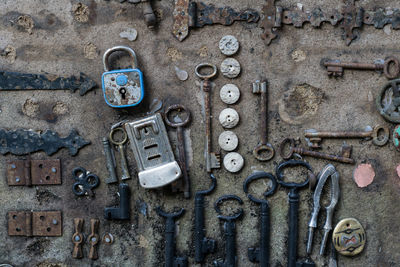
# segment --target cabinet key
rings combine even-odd
[[[295,143],[294,139],[289,138],[285,138],[280,145],[280,153],[282,157],[283,158],[287,160],[291,158],[294,153],[296,153],[300,155],[309,156],[322,159],[330,160],[338,162],[350,164],[354,164],[355,160],[351,158],[351,152],[352,148],[351,146],[343,145],[342,147],[342,151],[341,155],[333,155],[305,149],[303,148],[295,147]],[[289,145],[289,152],[286,154],[284,153],[286,145]]]
[[[350,139],[359,138],[365,138],[372,139],[373,144],[379,146],[384,146],[388,142],[389,138],[389,131],[388,127],[378,125],[373,128],[368,125],[365,131],[336,131],[338,132],[330,131],[317,131],[313,129],[306,130],[305,135],[305,139],[309,147],[314,148],[321,148],[320,142],[324,139],[333,138],[346,138]],[[379,133],[382,131],[383,133],[380,137]]]
[[[127,141],[128,137],[126,132],[123,128],[119,127],[111,130],[109,138],[111,142],[112,143],[117,146],[120,154],[120,166],[122,171],[122,175],[121,179],[124,180],[129,179],[131,178],[129,172],[127,163],[124,149],[124,145]],[[115,135],[117,132],[121,132],[122,136],[120,141],[115,139]]]
[[[383,71],[385,77],[389,79],[393,79],[399,76],[400,72],[400,63],[398,59],[392,56],[385,59],[384,64],[378,63],[366,63],[348,62],[344,62],[333,60],[324,60],[323,65],[327,68],[328,76],[339,77],[343,76],[344,69],[367,70],[372,70]],[[393,66],[393,68],[390,67]]]

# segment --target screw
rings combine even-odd
[[[52,223],[54,224],[52,225],[57,225],[58,223],[59,222],[55,219],[53,219]]]
[[[11,168],[14,169],[16,169],[16,165],[15,164],[11,164]]]
[[[54,174],[55,173],[57,172],[57,169],[54,167],[52,167],[51,170]]]
[[[20,182],[20,178],[18,177],[16,177],[15,180],[16,182]]]
[[[80,241],[80,237],[78,235],[76,236],[75,237],[75,241]]]

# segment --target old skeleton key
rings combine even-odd
[[[277,182],[283,187],[287,188],[290,190],[288,195],[289,199],[289,226],[288,249],[288,267],[296,267],[297,253],[298,226],[298,220],[299,198],[299,190],[307,186],[309,182],[309,177],[304,181],[299,183],[291,182],[285,182],[283,179],[283,169],[290,167],[300,166],[305,167],[308,171],[313,172],[311,167],[308,163],[301,161],[291,160],[282,163],[276,167],[276,172]]]
[[[167,213],[163,211],[160,207],[157,207],[156,211],[158,215],[163,217],[166,219],[165,228],[165,267],[188,267],[188,261],[186,256],[182,257],[176,257],[175,254],[176,245],[175,238],[175,219],[179,217],[183,214],[184,210],[183,208],[179,211],[175,213]]]
[[[224,221],[224,233],[226,241],[225,248],[225,260],[222,261],[218,260],[214,260],[214,266],[219,267],[235,267],[237,262],[236,249],[236,232],[235,227],[236,229],[235,221],[240,218],[243,214],[243,209],[239,209],[239,211],[235,214],[230,216],[222,215],[219,205],[223,202],[229,200],[235,200],[239,202],[239,204],[244,204],[241,198],[235,195],[224,195],[217,199],[213,206],[218,214],[218,218]]]
[[[326,60],[322,64],[327,68],[328,76],[339,77],[343,76],[344,69],[367,70],[376,70],[383,71],[385,76],[389,79],[394,79],[398,77],[400,72],[400,63],[398,59],[392,56],[390,56],[385,60],[383,64],[379,63],[374,64],[370,63],[345,62]],[[393,64],[393,70],[390,69]]]
[[[318,182],[313,197],[313,201],[314,205],[309,224],[309,232],[307,246],[307,254],[310,255],[311,254],[313,238],[314,229],[317,227],[318,215],[320,208],[320,201],[324,185],[330,177],[331,182],[330,191],[331,202],[326,208],[326,219],[324,227],[324,234],[321,243],[320,251],[320,255],[324,254],[325,249],[328,238],[329,233],[332,229],[332,219],[334,210],[339,198],[340,193],[339,182],[339,174],[335,168],[332,164],[327,164],[318,176],[319,177]]]
[[[253,151],[253,155],[260,161],[266,161],[271,160],[274,156],[275,151],[272,145],[267,142],[268,128],[268,99],[267,86],[268,88],[267,79],[262,81],[257,81],[252,84],[254,94],[260,94],[261,96],[260,104],[261,108],[261,126],[260,130],[261,142],[255,147]]]
[[[206,190],[196,192],[195,197],[195,234],[194,238],[195,252],[195,263],[203,263],[205,256],[209,253],[214,253],[216,246],[215,240],[209,239],[205,237],[205,233],[204,212],[205,203],[204,197],[209,194],[215,189],[216,183],[216,179],[213,174],[209,174],[212,181],[212,184],[210,188]]]
[[[118,127],[111,130],[109,137],[110,141],[115,145],[119,147],[118,148],[120,155],[120,166],[122,171],[122,175],[121,179],[124,180],[129,179],[131,178],[129,172],[127,163],[124,149],[124,145],[127,141],[128,139],[126,131],[122,127]],[[117,132],[121,132],[122,134],[121,140],[114,139]]]
[[[267,200],[262,199],[258,199],[248,193],[248,187],[251,182],[255,180],[262,179],[269,179],[271,182],[271,186],[269,190],[264,193],[265,198],[266,197],[274,194],[277,186],[277,182],[275,178],[272,174],[264,172],[256,172],[248,177],[244,182],[243,189],[249,199],[254,202],[261,205],[261,209],[260,216],[261,224],[260,247],[256,248],[248,248],[248,257],[251,262],[259,262],[261,267],[266,267],[270,266],[269,261],[269,250],[270,228],[270,224],[269,205]]]
[[[355,160],[351,158],[351,152],[352,148],[351,146],[343,145],[342,147],[342,151],[341,155],[334,155],[318,152],[297,147],[296,148],[294,139],[289,138],[285,138],[280,145],[280,153],[282,157],[283,158],[288,160],[289,159],[296,153],[297,154],[305,156],[309,156],[317,158],[335,161],[343,163],[351,164],[355,164]],[[287,144],[288,146],[289,144],[289,151],[286,155],[284,151]]]
[[[324,139],[331,138],[367,138],[372,139],[373,144],[380,146],[384,146],[388,142],[389,138],[389,131],[388,127],[378,125],[374,128],[367,126],[365,131],[341,131],[336,132],[328,131],[317,131],[313,129],[306,130],[305,135],[305,139],[309,147],[314,148],[321,148],[320,142]],[[382,130],[383,134],[381,139],[379,134]]]
[[[211,93],[212,85],[210,80],[217,75],[217,68],[215,65],[208,63],[204,63],[196,66],[195,72],[198,77],[203,80],[201,86],[204,92],[205,112],[206,134],[206,144],[205,148],[206,150],[205,154],[206,158],[206,168],[208,173],[210,173],[212,169],[220,169],[220,153],[211,152],[212,148],[211,143],[212,138],[211,137],[211,112],[210,97]],[[200,70],[204,68],[212,68],[213,72],[210,74],[201,74]]]
[[[184,197],[188,199],[191,195],[190,186],[190,180],[188,172],[185,150],[184,127],[187,126],[191,119],[190,112],[187,108],[179,104],[175,104],[168,107],[165,113],[165,120],[166,124],[172,127],[177,129],[177,136],[179,159],[180,165],[182,173],[183,179],[178,180],[171,184],[173,191],[179,190],[184,192]],[[175,117],[171,121],[169,117],[174,110],[179,112],[186,113],[186,116],[183,120],[179,117]],[[179,122],[175,121],[179,119]]]

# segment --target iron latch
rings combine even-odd
[[[7,162],[7,173],[6,173],[8,185],[13,186],[20,186],[27,185],[25,186],[38,185],[50,185],[61,184],[61,165],[59,159],[35,160],[28,160],[13,160]]]
[[[29,237],[34,236],[62,236],[62,220],[61,211],[39,211],[35,212],[27,211],[8,211],[8,232],[9,236],[25,236]]]

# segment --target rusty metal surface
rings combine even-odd
[[[0,91],[3,90],[70,90],[72,93],[79,89],[79,94],[82,96],[97,86],[97,84],[84,73],[80,73],[79,77],[75,76],[65,77],[60,77],[55,75],[47,74],[33,74],[12,72],[0,71]]]
[[[174,20],[173,30],[172,32],[176,38],[180,41],[182,41],[188,36],[189,32],[189,0],[175,0],[175,7],[173,12]]]
[[[4,155],[8,153],[16,155],[24,155],[39,151],[43,151],[47,153],[47,155],[52,155],[62,148],[67,148],[71,156],[75,156],[81,148],[91,143],[82,138],[75,129],[71,130],[68,136],[63,138],[56,133],[50,130],[46,130],[43,134],[30,130],[19,129],[14,131],[8,131],[0,128],[0,153]]]
[[[62,220],[61,211],[38,211],[34,212],[28,211],[8,211],[8,234],[11,236],[28,236],[26,237],[35,236],[62,236]]]
[[[15,160],[7,162],[7,177],[8,185],[24,185],[28,186],[35,185],[54,185],[61,184],[61,164],[59,159],[35,160],[30,160]]]

